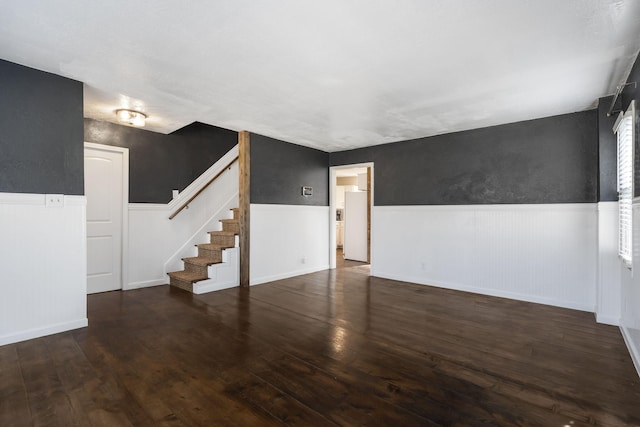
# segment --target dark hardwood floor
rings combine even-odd
[[[593,314],[368,277],[368,265],[347,262],[340,268],[244,289],[233,289],[197,296],[163,287],[93,295],[88,298],[89,327],[0,348],[0,426],[187,426],[312,425],[453,426],[479,425],[494,426],[640,426],[640,384],[618,328],[594,323]]]

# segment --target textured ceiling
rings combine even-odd
[[[626,76],[640,47],[640,0],[395,0],[381,1],[332,0],[122,1],[23,0],[0,2],[0,58],[85,82],[85,117],[114,121],[114,109],[129,105],[149,114],[147,129],[167,133],[195,121],[236,130],[247,130],[329,152],[583,110],[594,107],[597,98],[611,94]]]

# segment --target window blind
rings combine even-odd
[[[621,118],[618,122],[616,127],[618,159],[618,180],[617,184],[619,196],[619,256],[629,265],[631,265],[632,257],[632,212],[633,190],[633,168],[634,164],[633,145],[633,134],[634,122],[633,105]]]

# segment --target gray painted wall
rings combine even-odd
[[[83,140],[83,86],[80,82],[0,60],[0,146],[0,192],[80,195],[84,194]]]
[[[380,206],[389,205],[436,205],[532,203],[579,203],[596,201],[598,188],[598,147],[597,112],[588,111],[448,134],[330,154],[331,165],[342,165],[374,161],[375,204]]]
[[[196,122],[168,135],[153,132],[137,128],[89,119],[85,119],[85,141],[128,148],[130,157],[129,200],[133,203],[168,203],[172,198],[172,190],[177,189],[181,191],[238,143],[237,132]]]
[[[260,135],[251,133],[250,151],[251,159],[251,189],[250,202],[258,204],[276,204],[328,206],[328,176],[329,154],[322,151],[289,143]],[[313,186],[313,195],[306,197],[301,195],[301,186]]]
[[[600,98],[598,106],[598,127],[599,149],[599,201],[618,201],[617,184],[617,141],[613,129],[616,118],[616,114],[608,118],[606,114],[610,106],[613,97]]]

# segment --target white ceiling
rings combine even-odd
[[[583,110],[595,107],[596,98],[611,94],[626,76],[640,47],[640,1],[636,0],[321,0],[222,0],[216,1],[122,0],[94,1],[66,0],[4,0],[0,2],[0,58],[85,82],[85,117],[115,121],[114,109],[131,104],[149,115],[147,129],[167,133],[195,121],[237,130],[247,130],[329,152]]]

